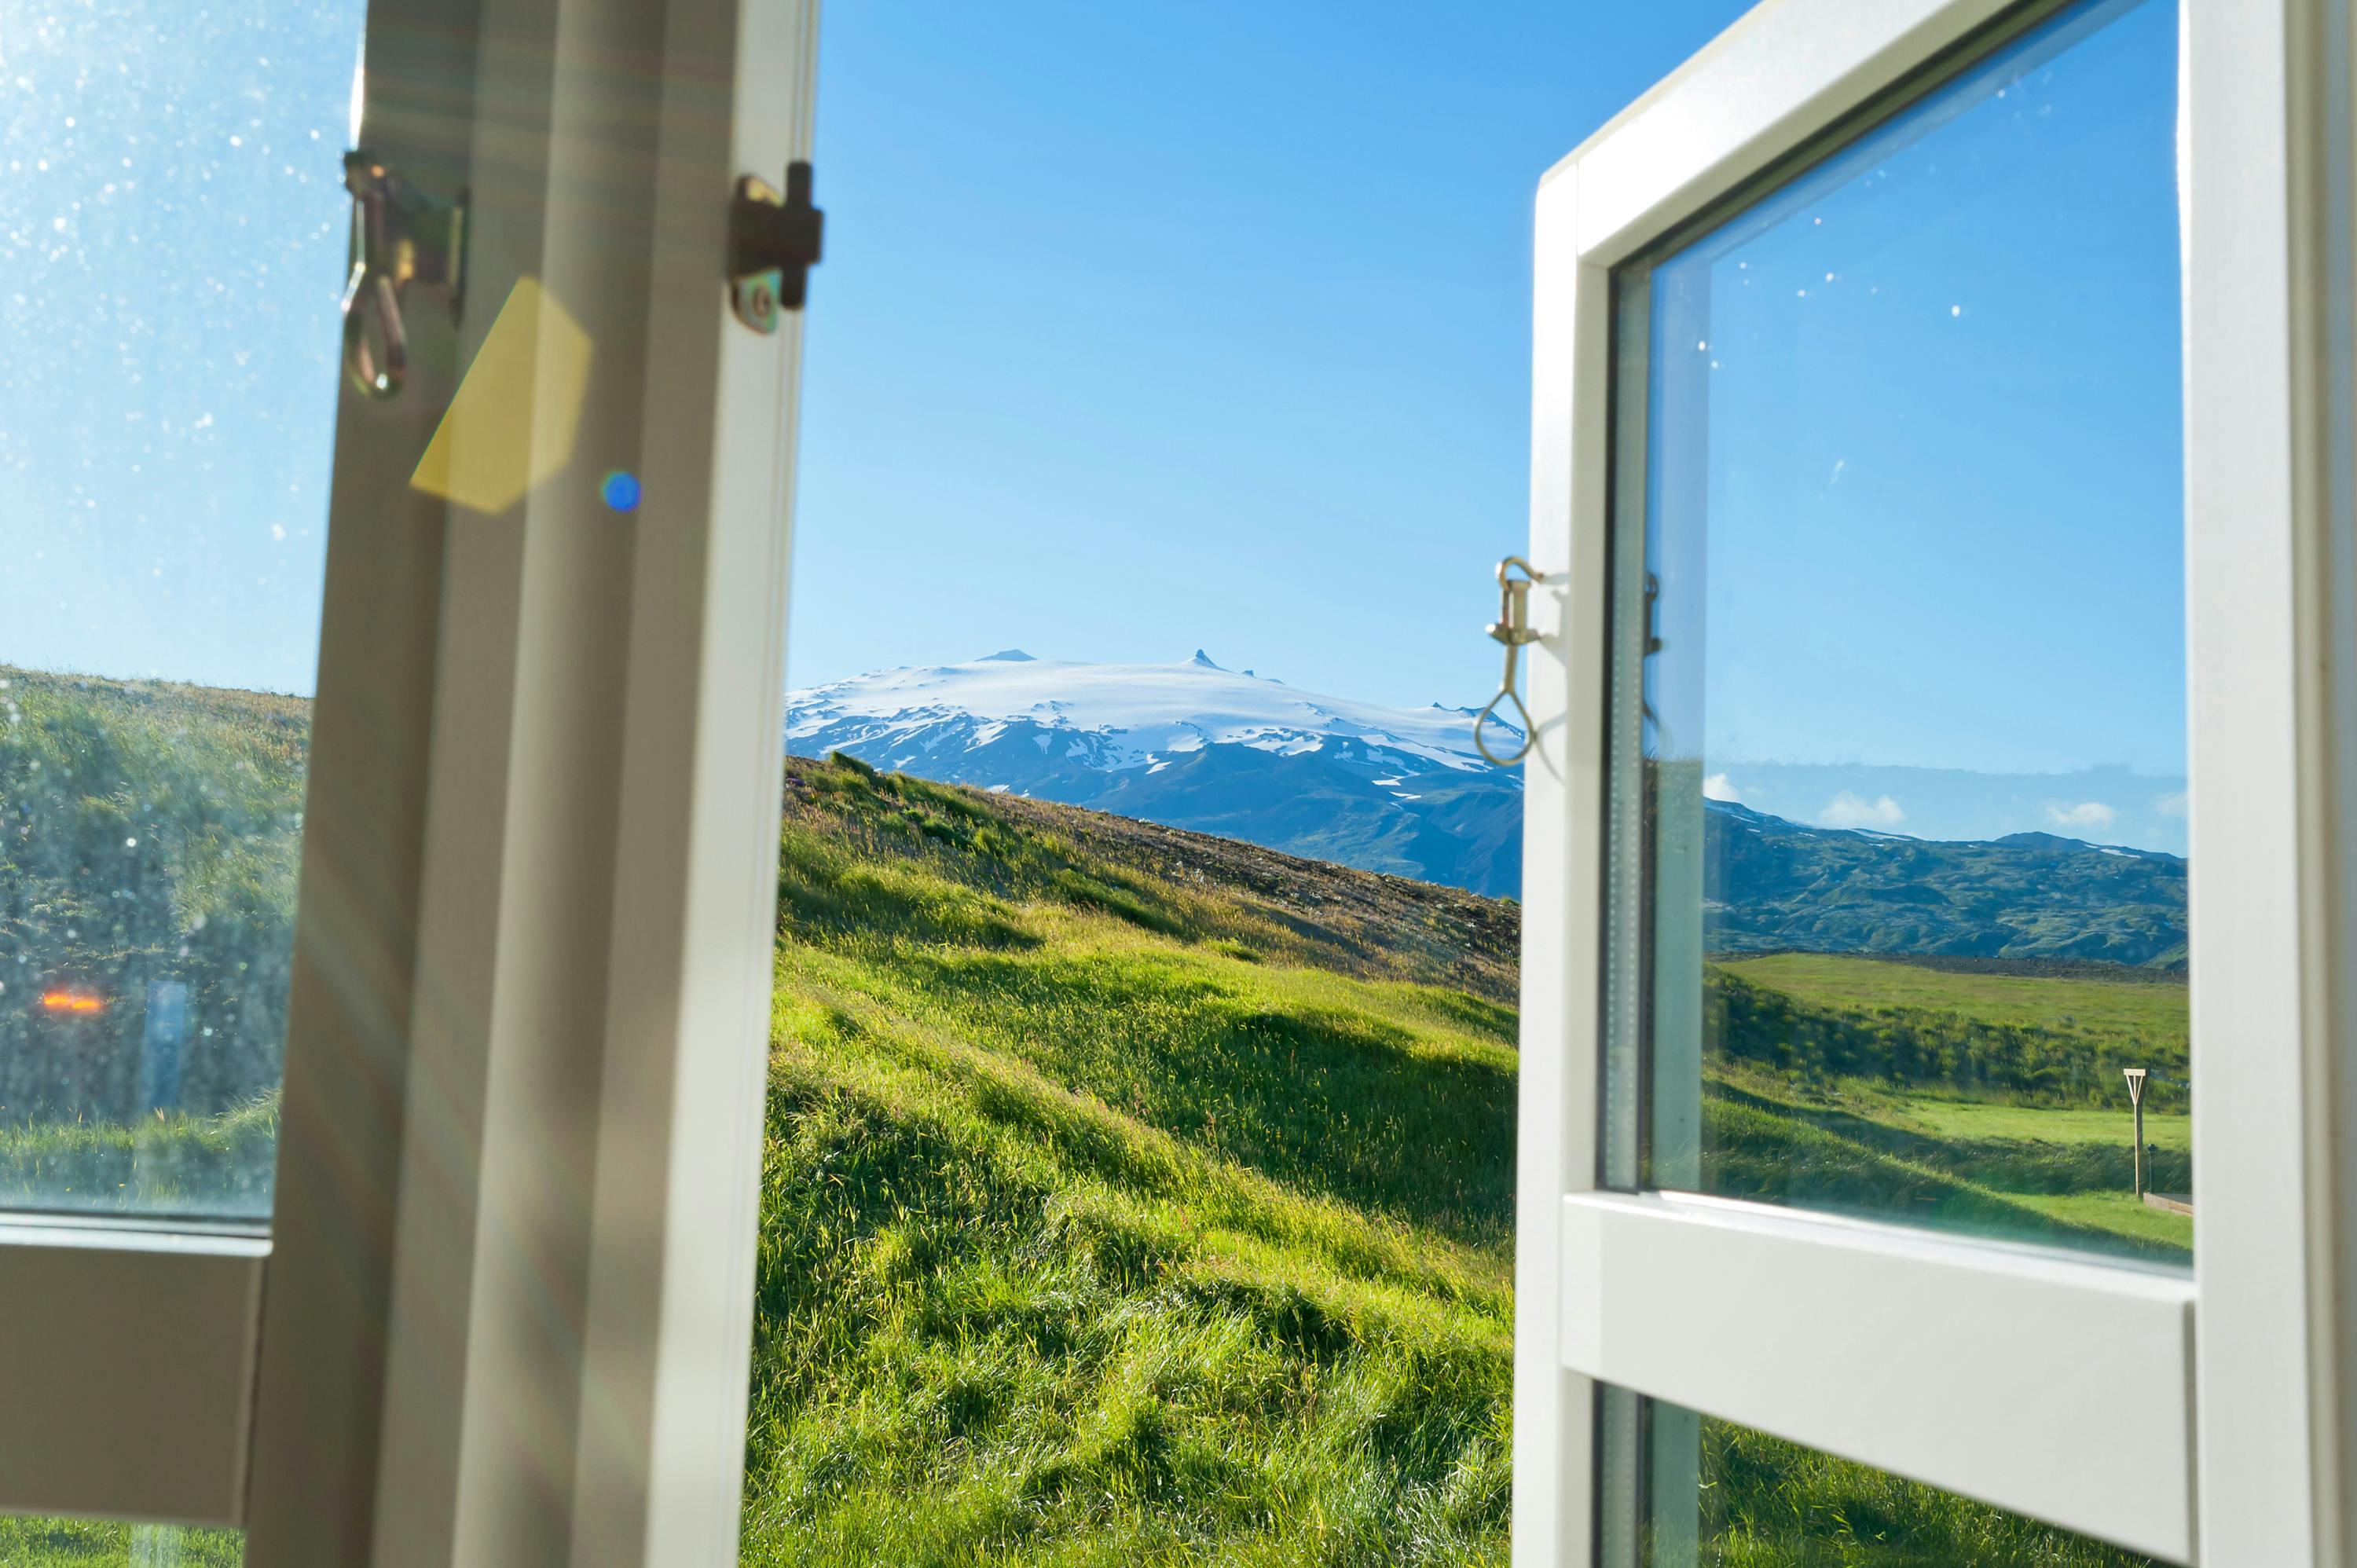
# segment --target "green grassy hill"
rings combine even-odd
[[[1511,905],[1095,813],[879,775],[856,762],[794,762],[780,833],[775,1042],[770,1086],[744,1560],[750,1564],[1502,1563],[1508,1515],[1517,910]],[[127,1039],[151,982],[188,984],[210,1057],[190,1058],[200,1099],[175,1115],[127,1114],[113,1079],[0,1115],[0,1204],[72,1187],[102,1208],[168,1205],[177,1182],[221,1187],[269,1164],[274,1107],[241,1086],[275,1074],[307,714],[288,699],[7,671],[0,724],[2,1068],[25,1083],[50,1045],[16,972],[108,988]],[[2159,1255],[2183,1253],[2186,1222],[2126,1200],[2125,1124],[2104,1076],[2129,1057],[2182,1075],[2182,985],[2117,982],[2118,971],[1972,972],[1781,953],[1716,963],[1711,986],[1727,1048],[1706,1064],[1707,1163],[1719,1189]],[[1841,1562],[2122,1563],[2116,1554],[2043,1556],[1986,1511],[1773,1442],[1711,1439],[1727,1541],[1801,1541],[1792,1520],[1873,1505],[1898,1524]],[[126,1563],[125,1527],[0,1520],[0,1563]],[[2168,1187],[2188,1155],[2183,1116],[2153,1117]],[[190,1561],[231,1561],[232,1538],[203,1534]],[[1711,1562],[1821,1561],[1726,1549]]]
[[[289,966],[309,716],[307,701],[272,694],[0,669],[0,1204],[267,1215]],[[164,1092],[142,1079],[142,1055],[158,999],[169,999],[178,1080]],[[53,1012],[42,1000],[59,992],[88,1001],[90,1011]]]
[[[744,1560],[756,1564],[1503,1563],[1508,1501],[1513,917],[1512,907],[1097,814],[922,782],[841,761],[795,764],[782,837],[778,1009]],[[2152,1255],[2181,1250],[2155,1210],[2051,1208],[2097,1197],[2126,1155],[2116,1116],[2076,1100],[2026,1105],[1986,1078],[1900,1077],[1725,1058],[1708,1069],[1709,1133],[1722,1188]],[[1704,1454],[1717,1489],[1712,1563],[2121,1564],[2136,1560],[1776,1440],[1714,1429]],[[1977,1006],[1985,1024],[2028,1026],[2052,998],[1990,976],[1953,977],[1865,959],[1758,959],[1720,967],[1716,983],[1750,985],[1765,1025],[1742,1036],[1764,1059],[1783,1037],[1856,1042],[1879,1027],[1944,1041]],[[2051,1065],[2125,1022],[2073,994],[2083,1017],[2051,1039],[2015,1030],[1989,1060]],[[1828,1508],[1877,1524],[1826,1557]],[[1884,1019],[1872,1000],[1896,971],[1907,1009]]]
[[[782,840],[778,1054],[773,1066],[745,1561],[749,1563],[1502,1563],[1507,1512],[1514,932],[1512,909],[1450,890],[1329,867],[1169,830],[930,784],[841,763],[796,765]]]

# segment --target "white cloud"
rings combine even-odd
[[[2177,818],[2186,817],[2188,813],[2188,794],[2184,790],[2157,798],[2152,807],[2160,815]]]
[[[1703,783],[1703,794],[1706,800],[1742,804],[1741,794],[1738,787],[1732,784],[1727,772],[1707,775]]]
[[[2056,825],[2070,828],[2108,830],[2116,819],[2116,811],[2106,803],[2090,800],[2072,805],[2048,804],[2047,816]]]
[[[1894,799],[1886,794],[1870,802],[1851,791],[1840,791],[1817,814],[1820,825],[1847,829],[1862,828],[1890,829],[1904,822],[1905,813]]]

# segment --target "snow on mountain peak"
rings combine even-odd
[[[1176,664],[1116,664],[1036,659],[1011,650],[962,664],[884,671],[796,692],[790,695],[787,740],[807,750],[829,747],[937,752],[943,746],[964,752],[1002,740],[1015,725],[1037,745],[1104,771],[1151,768],[1173,756],[1228,744],[1289,755],[1328,750],[1376,763],[1375,752],[1453,770],[1482,770],[1468,710],[1401,710],[1302,692],[1276,682],[1222,669],[1200,649],[1191,659]]]

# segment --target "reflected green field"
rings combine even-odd
[[[2087,964],[1973,971],[1878,957],[1789,953],[1713,963],[1707,970],[1701,1188],[1720,1194],[2153,1262],[2190,1263],[2194,1218],[2149,1207],[2135,1197],[2135,1121],[2121,1067],[2150,1067],[2144,1126],[2151,1190],[2183,1195],[2192,1187],[2183,975]]]
[[[2130,1193],[2107,1193],[2041,1194],[2018,1195],[2016,1200],[2073,1228],[2099,1230],[2165,1249],[2178,1261],[2190,1262],[2193,1217],[2151,1207]]]
[[[2150,1559],[1975,1501],[1721,1420],[1701,1421],[1701,1552],[1685,1557],[1708,1568],[2153,1568]]]
[[[1929,967],[1924,961],[1832,954],[1781,953],[1726,962],[1723,968],[1812,1003],[1838,1007],[1934,1009],[1990,1025],[2008,1025],[2026,1018],[2070,1026],[2152,1048],[2172,1059],[2182,1060],[2190,1036],[2186,991],[2181,972],[2123,970],[2117,966],[2080,965],[2075,972],[2047,976]]]
[[[2128,1108],[2099,1111],[1947,1101],[1923,1097],[1898,1097],[1894,1114],[1905,1123],[1932,1135],[1967,1141],[2020,1141],[2126,1146],[2133,1140],[2134,1120]],[[2165,1150],[2183,1153],[2190,1150],[2190,1117],[2184,1113],[2159,1112],[2147,1109],[2145,1119],[2145,1139]]]
[[[0,1517],[0,1564],[7,1568],[237,1568],[243,1559],[242,1532],[138,1526],[112,1521]]]

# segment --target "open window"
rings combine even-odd
[[[388,9],[339,5],[199,19],[138,6],[10,29],[10,231],[40,263],[16,273],[5,441],[27,505],[6,566],[0,788],[9,819],[0,1241],[0,1511],[239,1527],[249,1563],[727,1562],[737,1526],[767,1007],[798,318],[755,267],[765,231],[738,181],[807,199],[787,170],[808,155],[813,6],[456,0]]]
[[[1846,1463],[2085,1538],[2091,1561],[2323,1562],[2339,1551],[2332,1405],[2333,1092],[2319,1033],[2331,1014],[2339,778],[2328,761],[2346,672],[2319,565],[2346,553],[2327,528],[2330,378],[2309,360],[2347,272],[2326,274],[2328,177],[2289,177],[2345,129],[2299,70],[2307,9],[1790,0],[1761,6],[1549,173],[1538,200],[1532,560],[1536,567],[1518,1254],[1516,1562],[1690,1563],[1744,1466]],[[2102,1172],[2103,1191],[2075,1191],[2062,1166]]]
[[[1729,1526],[1731,1467],[1846,1466],[1825,1484],[1967,1507],[2173,1563],[2325,1563],[2345,1552],[2349,1079],[2328,1048],[2348,1027],[2352,585],[2347,19],[2319,3],[2169,8],[2167,0],[1771,0],[1551,173],[1538,199],[1530,714],[1513,1429],[1516,1561],[1671,1567]],[[745,263],[749,176],[804,199],[816,5],[808,0],[428,0],[244,24],[133,13],[127,38],[58,19],[5,38],[6,71],[44,119],[0,205],[22,272],[0,445],[28,507],[0,604],[0,844],[29,893],[0,910],[0,1511],[242,1528],[248,1563],[726,1563],[738,1528],[771,948],[797,325]],[[2020,1144],[2126,1179],[2098,1200],[2038,1188]],[[2011,792],[1931,802],[1872,768],[2003,775]],[[311,705],[192,694],[194,683],[306,688]],[[251,787],[261,755],[302,757],[301,795]],[[113,670],[76,651],[130,628],[153,650]],[[2115,764],[2128,794],[2041,785]],[[1786,878],[1774,910],[1735,896],[1767,870]],[[239,663],[296,637],[293,666]]]

